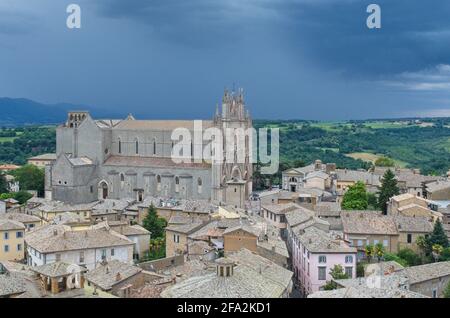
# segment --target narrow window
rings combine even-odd
[[[120,138],[118,141],[118,153],[121,154],[122,152],[122,146]]]
[[[138,154],[139,154],[139,143],[137,139],[135,141],[135,153]]]

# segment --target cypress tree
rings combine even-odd
[[[390,198],[394,196],[399,194],[399,190],[395,176],[393,172],[389,169],[384,173],[381,183],[381,187],[379,188],[379,192],[378,203],[379,207],[383,212],[385,215],[387,212],[387,204]]]

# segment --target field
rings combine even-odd
[[[334,162],[339,167],[344,167],[352,169],[359,168],[368,169],[380,155],[393,160],[395,166],[401,167],[420,168],[422,173],[429,174],[444,175],[450,168],[450,118],[433,118],[425,119],[367,120],[326,122],[312,121],[254,121],[255,127],[280,127],[280,152],[281,162],[287,167],[303,164],[307,164],[319,158],[324,162]]]

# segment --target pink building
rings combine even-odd
[[[326,282],[331,280],[330,270],[337,264],[341,265],[345,272],[349,278],[356,278],[356,258],[357,252],[356,248],[350,247],[348,243],[341,239],[335,237],[330,233],[324,231],[313,226],[302,229],[291,229],[289,234],[290,246],[292,253],[292,261],[294,274],[298,284],[305,296],[322,289]]]

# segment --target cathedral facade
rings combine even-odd
[[[179,128],[186,129],[194,135],[195,122],[191,120],[138,120],[130,115],[124,120],[94,120],[87,111],[69,112],[65,123],[56,128],[57,142],[56,146],[57,160],[51,165],[46,167],[45,179],[46,198],[73,204],[84,203],[105,199],[119,199],[130,198],[141,202],[148,196],[165,198],[209,200],[217,204],[230,204],[241,207],[252,191],[252,164],[248,157],[250,152],[246,148],[244,161],[229,158],[223,162],[200,161],[196,160],[177,163],[171,158],[175,140],[171,140],[173,130]],[[223,147],[233,141],[227,140],[225,130],[229,128],[252,129],[252,122],[244,103],[243,91],[230,92],[226,90],[223,97],[221,111],[217,105],[213,120],[201,121],[203,130],[213,127],[223,131]],[[195,141],[191,142],[192,155],[197,148],[203,150],[210,141]],[[250,147],[250,143],[246,140],[245,147]]]

